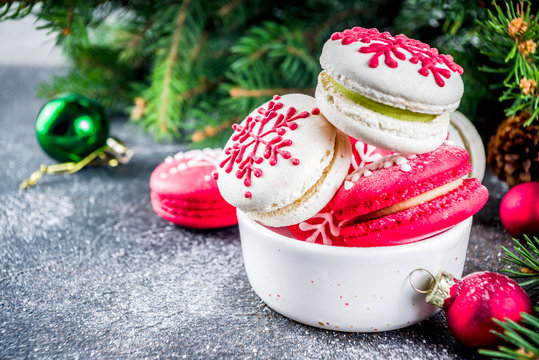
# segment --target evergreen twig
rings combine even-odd
[[[495,334],[505,340],[508,344],[512,344],[514,347],[502,346],[498,346],[497,350],[483,349],[477,350],[480,354],[498,359],[531,360],[539,358],[539,334],[536,329],[539,329],[539,318],[534,315],[525,313],[521,313],[522,320],[520,324],[506,318],[504,322],[497,319],[493,319],[503,330],[503,332],[491,331]],[[536,313],[539,309],[537,308],[535,309]]]
[[[521,313],[522,320],[518,323],[506,318],[504,322],[497,319],[493,319],[503,330],[503,332],[495,331],[491,331],[513,347],[503,346],[498,346],[497,350],[483,349],[478,350],[480,354],[499,359],[530,360],[539,358],[539,319],[534,315],[525,313]],[[539,239],[535,236],[531,238],[525,235],[523,244],[518,239],[513,239],[514,244],[512,250],[502,247],[505,253],[505,257],[501,259],[511,268],[501,270],[506,273],[511,277],[515,278],[533,299],[539,292]],[[539,308],[535,308],[536,313]]]
[[[532,239],[524,234],[524,243],[521,243],[518,239],[513,239],[514,243],[514,252],[502,246],[506,256],[501,260],[512,267],[508,269],[501,270],[506,273],[511,277],[515,278],[520,281],[520,285],[533,297],[539,294],[539,239],[533,235]]]
[[[531,115],[524,125],[528,125],[539,118],[539,77],[538,58],[539,52],[536,48],[539,37],[539,12],[531,14],[531,0],[524,0],[516,5],[512,0],[507,2],[505,11],[493,0],[494,12],[487,10],[488,19],[476,21],[482,28],[479,35],[484,45],[480,51],[491,59],[492,65],[481,66],[480,70],[487,72],[500,74],[504,76],[502,82],[505,88],[498,101],[512,101],[511,105],[507,107],[505,111],[507,116],[513,116],[522,111],[528,111]]]

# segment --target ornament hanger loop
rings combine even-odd
[[[125,164],[129,162],[133,154],[132,150],[128,148],[121,142],[112,138],[107,138],[106,145],[97,149],[78,162],[72,162],[50,165],[41,165],[40,169],[36,171],[27,179],[20,184],[19,188],[23,190],[35,185],[43,175],[47,173],[52,175],[57,174],[65,175],[74,173],[89,165],[98,166],[107,166],[114,167],[120,164]]]
[[[412,271],[409,276],[409,281],[412,288],[417,292],[423,294],[428,294],[430,291],[431,284],[435,281],[435,277],[434,276],[429,270],[423,268],[419,268]],[[431,280],[429,284],[429,289],[427,290],[421,290],[416,287],[413,283],[412,278],[413,274],[418,271],[423,271],[427,273],[430,276]]]

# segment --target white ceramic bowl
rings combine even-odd
[[[469,175],[472,178],[478,178],[481,182],[485,174],[486,164],[486,157],[483,143],[479,134],[473,124],[465,115],[458,111],[450,113],[449,140],[465,148],[468,152],[473,169]]]
[[[302,323],[321,328],[340,331],[361,332],[385,331],[404,327],[423,320],[438,310],[425,302],[425,296],[416,292],[410,285],[409,276],[414,269],[423,268],[434,274],[443,269],[458,277],[462,275],[472,221],[471,217],[446,231],[427,239],[410,244],[388,247],[366,248],[349,248],[328,246],[304,242],[279,233],[252,220],[239,210],[238,217],[244,262],[250,284],[259,297],[271,308],[289,318]],[[427,288],[430,278],[426,272],[415,272],[413,278],[414,285],[419,288]]]

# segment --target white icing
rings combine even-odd
[[[397,165],[402,165],[407,163],[407,159],[405,157],[399,156],[398,156],[395,161]]]
[[[262,171],[261,178],[252,173],[250,186],[245,185],[246,174],[240,178],[236,177],[239,166],[237,162],[233,164],[231,171],[227,172],[230,164],[227,160],[230,156],[224,153],[220,159],[226,165],[217,167],[219,173],[218,184],[220,192],[226,201],[246,212],[251,216],[264,216],[259,214],[269,214],[293,203],[300,198],[320,180],[326,169],[334,158],[340,162],[346,163],[347,171],[350,165],[350,144],[346,144],[346,158],[341,158],[335,154],[336,141],[338,133],[322,114],[317,114],[295,120],[297,126],[294,130],[284,127],[283,139],[291,140],[291,145],[281,148],[292,156],[287,160],[278,154],[276,164],[271,165],[269,159],[264,157],[265,145],[261,143],[255,148],[256,141],[252,135],[241,146],[245,146],[244,159],[254,151],[256,156],[263,160],[253,166]],[[301,94],[290,94],[281,96],[278,102],[284,106],[274,111],[279,115],[285,115],[292,106],[298,115],[304,111],[311,113],[313,109],[318,107],[314,98]],[[261,140],[268,141],[273,138],[272,129],[279,117],[277,115],[264,124],[255,121],[251,133],[256,134],[261,128],[267,133]],[[260,110],[268,108],[269,102],[251,112],[239,126],[245,126],[249,118],[261,118]],[[338,187],[342,184],[345,174],[341,175],[337,172],[331,171],[327,177],[328,183],[339,182]],[[238,141],[230,138],[224,149],[230,148]],[[315,199],[329,194],[325,191],[313,195]],[[248,190],[252,196],[248,199],[243,195]],[[300,162],[295,165],[290,159],[297,158]],[[309,216],[315,215],[325,204]]]
[[[407,171],[405,172],[411,171],[411,166],[408,164],[404,164],[401,166],[401,170],[403,171]]]
[[[215,149],[207,148],[202,150],[194,150],[183,152],[179,152],[172,156],[167,156],[164,161],[166,163],[178,162],[169,168],[168,173],[161,173],[160,176],[163,179],[167,179],[169,175],[173,175],[191,168],[209,166],[217,167],[218,161],[223,149],[217,148]],[[204,181],[210,181],[212,178],[209,174],[204,177]]]
[[[396,107],[424,113],[437,114],[453,111],[458,107],[463,91],[463,83],[459,74],[452,71],[449,79],[443,78],[445,83],[443,87],[438,86],[432,74],[424,76],[418,73],[421,66],[419,62],[414,64],[407,60],[412,56],[406,49],[398,48],[406,57],[406,61],[398,60],[398,68],[391,68],[384,63],[384,56],[379,58],[379,65],[375,68],[369,67],[369,61],[372,57],[373,53],[361,53],[357,50],[366,45],[360,41],[346,45],[342,45],[340,40],[334,41],[330,39],[324,45],[320,59],[321,67],[339,83],[351,90],[377,101]],[[437,64],[438,67],[448,69],[445,64]]]
[[[401,171],[407,172],[413,170],[408,162],[408,159],[413,159],[417,157],[415,154],[404,155],[400,154],[393,154],[385,157],[381,157],[379,160],[365,166],[354,171],[345,178],[344,187],[345,190],[350,190],[354,185],[360,178],[365,177],[372,175],[373,171],[378,170],[383,168],[386,169],[396,165],[399,166]]]
[[[445,139],[444,144],[449,146],[453,146],[456,144],[452,141],[450,140],[446,140]]]
[[[173,159],[180,162],[186,166],[178,169],[183,171],[189,167],[199,167],[211,165],[218,167],[219,159],[222,153],[222,148],[216,148],[214,149],[210,148],[206,148],[201,150],[197,149],[184,152],[179,152],[174,155]],[[169,162],[173,160],[170,156],[165,159],[165,162]]]
[[[365,151],[365,143],[361,142],[362,141],[357,141],[354,145],[356,151],[360,159],[359,164],[354,155],[352,155],[351,163],[354,170],[364,167],[367,163],[372,163],[378,160],[383,156],[378,153],[374,153],[378,148],[367,143],[367,147]]]
[[[322,219],[323,220],[319,223],[312,224],[306,221],[302,222],[298,225],[299,229],[306,232],[308,231],[315,230],[309,237],[305,239],[306,242],[315,243],[318,237],[321,237],[323,245],[333,245],[333,242],[329,236],[328,231],[332,236],[336,237],[340,235],[340,232],[338,224],[335,224],[333,214],[330,210],[329,212],[321,212],[312,217],[310,220]]]

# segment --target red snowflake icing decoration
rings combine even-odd
[[[232,137],[233,145],[228,147],[224,151],[226,157],[219,165],[226,173],[230,173],[237,163],[236,177],[243,180],[244,186],[249,187],[252,182],[252,176],[261,177],[264,171],[255,165],[262,163],[266,158],[271,166],[275,166],[278,162],[278,157],[288,160],[294,165],[299,165],[300,160],[292,157],[291,153],[282,148],[292,145],[292,140],[283,138],[288,128],[293,132],[298,126],[296,120],[306,118],[312,114],[316,115],[320,113],[319,109],[315,108],[310,112],[304,111],[297,114],[297,110],[293,107],[288,108],[285,114],[276,112],[284,107],[284,103],[277,101],[281,98],[276,94],[266,108],[262,107],[258,108],[258,116],[248,116],[245,120],[243,125],[233,124],[235,132]],[[258,146],[265,146],[262,157],[257,155]],[[266,124],[275,119],[273,125],[270,129],[266,129]],[[244,195],[247,199],[253,195],[248,191]]]
[[[462,67],[455,63],[450,55],[439,54],[438,50],[420,41],[409,38],[401,34],[394,37],[388,32],[381,33],[376,29],[368,29],[357,27],[334,33],[331,37],[332,41],[341,40],[341,45],[346,45],[360,41],[360,42],[371,45],[359,48],[358,52],[367,54],[371,53],[374,54],[369,61],[369,67],[376,68],[379,64],[379,59],[383,54],[385,64],[392,68],[396,68],[399,64],[393,57],[402,61],[406,60],[406,55],[400,49],[408,51],[412,56],[409,61],[414,64],[421,62],[421,68],[418,72],[424,76],[428,76],[431,71],[437,84],[442,88],[445,84],[444,78],[448,79],[451,75],[451,71],[461,74],[464,73]],[[451,70],[437,66],[439,64],[444,64]]]

